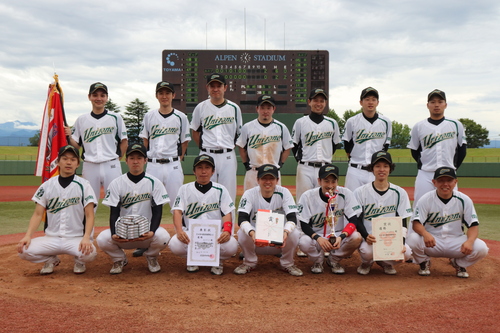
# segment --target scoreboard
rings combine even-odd
[[[176,96],[173,102],[173,107],[190,114],[198,103],[208,98],[206,83],[207,76],[212,73],[219,73],[225,75],[228,87],[224,97],[239,105],[243,113],[254,113],[258,97],[265,94],[274,96],[277,106],[276,113],[307,113],[307,101],[310,90],[317,88],[321,88],[328,92],[329,56],[328,51],[312,50],[279,51],[262,50],[163,50],[162,55],[162,80],[170,82],[174,85]]]

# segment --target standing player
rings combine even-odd
[[[373,261],[373,244],[376,240],[372,233],[372,219],[380,217],[391,217],[398,216],[402,218],[403,228],[403,237],[406,236],[406,230],[412,211],[408,195],[404,189],[389,182],[388,178],[390,173],[394,170],[395,166],[389,153],[384,151],[379,151],[372,155],[371,163],[369,169],[375,175],[375,180],[371,183],[365,184],[354,191],[355,196],[362,207],[363,211],[358,224],[357,229],[364,239],[359,248],[362,264],[358,267],[357,272],[362,275],[367,275],[370,271]],[[393,266],[398,262],[395,261],[378,261],[377,264],[383,268],[385,274],[393,275],[397,273]],[[408,245],[404,244],[404,237],[402,252],[404,253],[405,261],[411,259],[411,251]]]
[[[479,231],[479,223],[472,200],[466,195],[454,189],[457,183],[457,178],[454,169],[450,167],[440,167],[435,172],[432,180],[436,190],[425,193],[416,204],[416,208],[412,218],[414,232],[408,238],[408,243],[413,251],[413,257],[416,263],[420,265],[419,275],[426,276],[430,275],[430,257],[441,257],[450,258],[450,264],[455,268],[457,277],[464,278],[470,277],[466,269],[485,257],[489,250],[485,242],[477,238]],[[468,229],[464,235],[464,227]]]
[[[19,255],[22,259],[37,263],[45,262],[40,272],[43,275],[53,273],[54,267],[60,263],[59,254],[66,254],[74,256],[75,263],[73,270],[77,275],[86,272],[85,263],[95,260],[97,253],[92,241],[94,222],[94,207],[97,203],[93,190],[88,181],[76,175],[76,170],[80,164],[79,153],[72,145],[66,145],[59,150],[57,163],[59,168],[59,176],[51,178],[42,184],[38,189],[32,199],[36,204],[35,210],[30,220],[26,234],[20,241],[17,248]],[[43,218],[46,212],[45,236],[31,239]]]
[[[169,82],[161,81],[156,86],[156,97],[160,104],[160,108],[149,112],[145,115],[140,136],[143,140],[144,144],[148,150],[148,165],[147,169],[148,173],[159,179],[164,185],[170,198],[175,199],[178,191],[184,180],[184,176],[181,163],[186,152],[187,146],[190,140],[189,123],[186,115],[182,112],[172,107],[172,101],[175,97],[175,93],[173,85]],[[132,254],[135,256],[141,256],[146,249],[138,249]]]
[[[236,140],[240,133],[242,122],[241,110],[238,105],[224,98],[224,94],[227,89],[225,78],[223,75],[214,73],[207,77],[207,90],[210,98],[202,102],[197,105],[193,112],[190,126],[192,130],[192,137],[201,150],[200,154],[206,154],[212,157],[218,167],[212,177],[212,181],[217,182],[225,186],[229,192],[230,196],[234,202],[236,195],[236,178],[237,162],[234,150]]]
[[[163,204],[170,202],[163,184],[155,177],[143,171],[147,162],[147,149],[141,144],[132,144],[126,149],[126,163],[130,171],[112,181],[106,192],[106,196],[102,202],[105,205],[110,207],[110,228],[103,231],[98,235],[97,240],[99,247],[111,257],[113,264],[109,274],[122,274],[123,267],[128,264],[124,249],[143,248],[147,249],[144,253],[146,257],[149,271],[153,273],[159,272],[161,268],[157,260],[158,255],[167,245],[170,239],[170,235],[164,228],[160,227]],[[134,239],[122,239],[116,233],[115,224],[119,216],[138,215],[147,218],[150,223],[150,230]]]
[[[257,254],[282,254],[280,261],[282,270],[283,270],[294,276],[303,276],[302,271],[294,265],[294,251],[299,243],[300,231],[296,228],[297,222],[297,208],[293,197],[288,189],[277,184],[279,179],[279,169],[275,166],[271,164],[264,164],[258,168],[258,186],[245,191],[241,198],[238,210],[239,214],[238,219],[238,223],[240,227],[238,231],[238,242],[243,251],[244,259],[243,264],[235,269],[234,273],[240,275],[248,273],[256,267],[258,260]],[[256,247],[255,240],[255,234],[256,214],[259,209],[270,210],[279,210],[284,211],[286,218],[283,237],[283,247],[278,247],[274,246]]]
[[[122,175],[119,158],[124,155],[128,143],[126,127],[122,118],[118,113],[110,112],[105,109],[105,105],[108,100],[108,91],[107,86],[98,81],[90,86],[88,98],[92,105],[92,109],[91,113],[79,116],[76,121],[73,127],[73,134],[69,127],[65,127],[65,134],[70,137],[70,144],[79,149],[83,146],[82,158],[84,161],[83,165],[82,176],[89,181],[96,195],[97,200],[100,196],[100,189],[102,184],[105,191],[112,180]]]
[[[276,108],[275,99],[271,96],[263,95],[258,98],[257,107],[258,118],[246,124],[242,127],[241,134],[238,138],[236,143],[239,147],[240,156],[247,171],[246,172],[244,183],[244,190],[257,186],[257,168],[264,164],[272,164],[280,168],[285,162],[293,145],[291,137],[287,127],[282,123],[272,118]]]
[[[298,162],[296,181],[296,197],[298,201],[304,192],[317,186],[318,171],[321,166],[331,163],[333,154],[335,153],[336,146],[340,141],[338,123],[333,119],[323,115],[328,99],[327,93],[322,89],[314,89],[309,93],[308,104],[311,109],[310,115],[299,118],[294,124],[292,132],[292,137],[294,146],[292,149],[295,157]]]
[[[220,184],[211,181],[211,178],[216,171],[214,159],[210,155],[203,154],[196,157],[193,164],[193,169],[196,181],[184,185],[180,188],[174,204],[172,207],[173,221],[176,233],[169,244],[170,250],[175,254],[182,257],[187,257],[188,247],[190,240],[187,233],[189,229],[189,219],[196,219],[221,220],[223,227],[222,233],[218,239],[218,243],[220,243],[220,265],[211,267],[211,274],[218,275],[223,275],[223,261],[232,257],[236,252],[238,247],[238,243],[232,235],[232,215],[235,209],[234,204],[226,188]],[[187,272],[195,272],[199,270],[199,266],[187,266]]]
[[[305,192],[301,197],[299,203],[299,216],[304,234],[300,237],[299,246],[313,264],[310,271],[315,274],[323,273],[323,252],[331,253],[326,261],[334,274],[345,274],[345,269],[338,263],[343,259],[349,257],[359,246],[362,240],[361,236],[356,230],[357,220],[362,211],[352,192],[346,188],[338,186],[339,170],[337,166],[330,164],[320,167],[318,181],[320,186]],[[328,238],[331,232],[331,228],[327,221],[325,215],[330,193],[336,195],[335,206],[336,204],[334,228],[337,237],[333,245]]]
[[[416,204],[420,198],[426,193],[435,189],[432,181],[434,172],[439,167],[449,167],[453,166],[455,170],[459,168],[466,155],[466,140],[463,126],[459,121],[451,119],[445,118],[444,113],[447,106],[445,93],[437,89],[429,93],[427,107],[430,113],[430,117],[417,123],[411,130],[411,138],[408,146],[411,150],[412,155],[417,163],[418,171],[415,183],[414,202]]]
[[[374,152],[382,150],[387,151],[391,142],[392,130],[392,124],[391,120],[377,112],[377,107],[379,103],[379,94],[377,90],[371,87],[362,90],[360,97],[360,104],[363,112],[350,118],[346,121],[344,134],[343,135],[344,147],[349,159],[349,164],[346,175],[345,186],[352,191],[365,184],[370,183],[374,180],[374,175],[369,169],[370,160]]]

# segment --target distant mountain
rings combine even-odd
[[[12,122],[0,123],[0,137],[11,137],[30,138],[34,136],[39,130],[39,125],[29,122],[23,122],[16,121]]]

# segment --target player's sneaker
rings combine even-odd
[[[300,257],[307,257],[307,254],[302,251],[303,250],[297,249],[297,256]]]
[[[114,262],[112,267],[110,271],[110,274],[118,274],[122,273],[123,267],[128,264],[128,262],[126,258],[125,260],[119,261]]]
[[[324,252],[324,257],[328,257],[330,254],[330,252]]]
[[[146,257],[148,264],[148,268],[151,273],[155,273],[160,271],[161,270],[161,266],[159,264],[157,260],[157,257]]]
[[[319,274],[323,273],[324,270],[323,265],[322,263],[314,263],[314,265],[310,269],[313,274]]]
[[[283,267],[282,265],[281,269],[289,273],[290,275],[295,276],[302,276],[303,274],[303,273],[299,268],[294,265],[287,267]]]
[[[450,263],[456,270],[456,276],[462,278],[468,278],[469,276],[469,274],[467,272],[466,268],[462,267],[457,265],[456,262],[455,258],[451,258],[453,259],[450,259]]]
[[[40,272],[41,275],[45,275],[52,274],[54,270],[54,267],[59,265],[60,261],[57,257],[54,261],[50,262],[46,262]]]
[[[148,248],[137,248],[133,253],[133,257],[138,257],[142,256],[144,252],[148,250]]]
[[[86,271],[86,267],[84,263],[79,263],[75,262],[74,266],[73,271],[75,274],[81,274],[85,272]]]
[[[331,269],[332,273],[337,274],[344,274],[345,272],[345,271],[344,267],[339,264],[340,263],[330,262],[328,259],[327,262]]]
[[[223,273],[223,267],[222,265],[220,266],[215,266],[211,267],[211,271],[210,269],[211,274],[216,275],[222,275]]]
[[[187,266],[187,268],[186,268],[188,272],[193,273],[199,271],[199,266]]]
[[[233,273],[239,275],[243,275],[253,270],[254,268],[249,266],[245,264],[241,264],[241,265],[234,269]]]
[[[425,261],[419,264],[420,268],[418,272],[419,275],[424,276],[429,276],[430,274],[430,261]]]
[[[393,265],[388,264],[384,262],[381,261],[376,263],[384,269],[384,273],[388,275],[393,275],[397,274],[397,272],[393,266]]]
[[[357,273],[361,275],[365,275],[369,274],[369,273],[371,269],[372,264],[371,263],[369,264],[362,263],[357,269]]]

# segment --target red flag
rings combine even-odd
[[[59,174],[57,163],[58,153],[60,148],[68,144],[64,130],[65,118],[63,106],[63,98],[62,91],[59,85],[58,76],[54,75],[55,82],[49,85],[48,95],[45,107],[40,134],[40,138],[37,162],[35,173],[36,176],[42,176],[42,183],[50,178]]]

